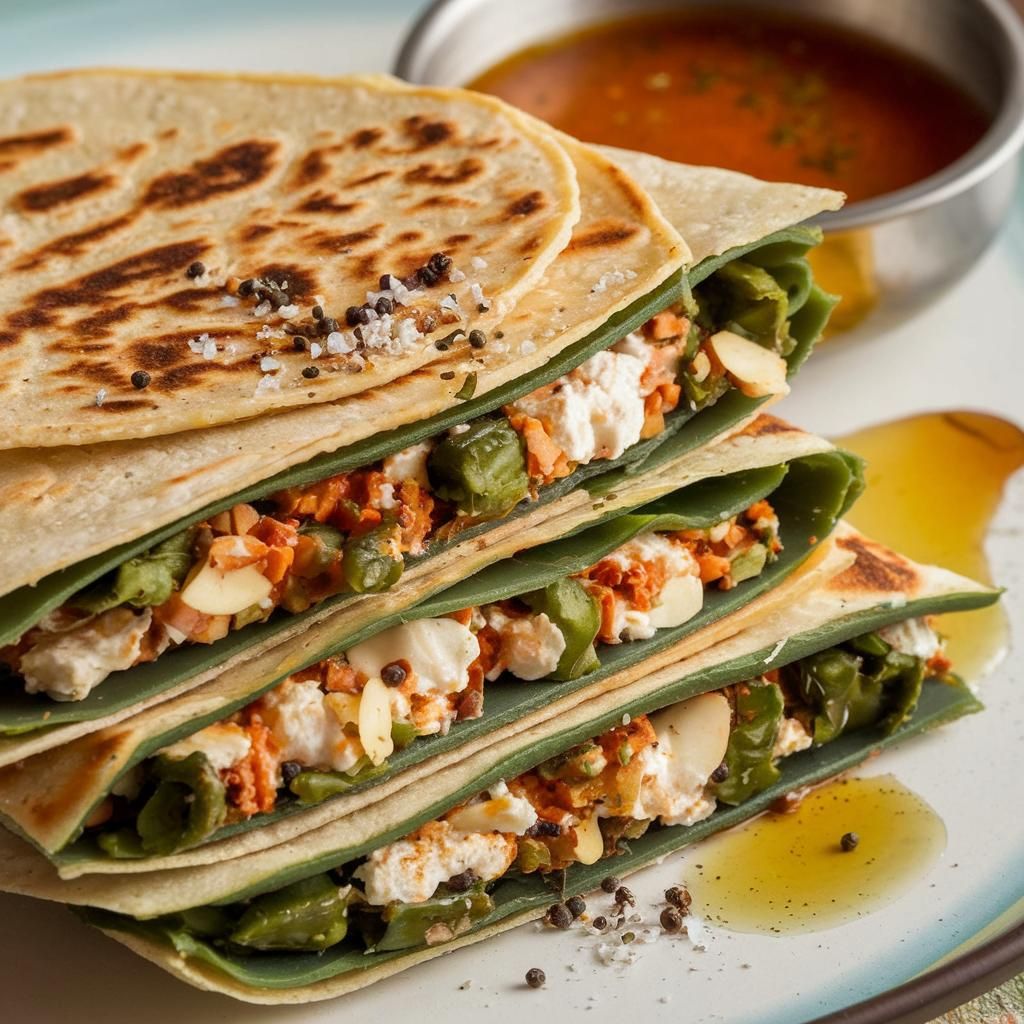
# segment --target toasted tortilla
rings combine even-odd
[[[998,592],[946,571],[916,564],[844,527],[839,530],[831,555],[816,566],[810,578],[815,585],[780,609],[709,649],[667,664],[587,701],[552,701],[545,719],[525,725],[499,742],[436,771],[394,799],[374,804],[268,850],[213,864],[126,876],[89,875],[65,882],[41,854],[13,835],[0,835],[0,888],[17,893],[105,909],[143,920],[210,903],[231,901],[269,890],[348,861],[405,834],[504,777],[513,776],[619,722],[624,713],[638,715],[751,677],[886,624],[925,614],[987,605],[997,599]],[[879,744],[879,736],[869,734],[862,747],[867,752]]]
[[[232,425],[145,441],[49,449],[44,459],[36,450],[13,451],[0,457],[0,538],[17,538],[17,544],[0,544],[0,595],[41,581],[44,577],[222,503],[231,504],[232,497],[269,479],[325,453],[348,454],[365,462],[496,407],[565,372],[592,353],[585,340],[610,321],[617,328],[594,341],[605,348],[633,327],[627,312],[660,285],[665,286],[663,306],[679,298],[669,282],[690,253],[639,184],[604,157],[563,139],[575,161],[583,211],[570,243],[503,324],[505,352],[490,345],[483,360],[457,345],[431,366],[337,403],[321,403]],[[728,256],[792,224],[791,213],[806,216],[837,205],[839,193],[736,179],[730,172],[718,172],[725,187],[720,204],[711,182],[716,172],[661,162],[650,180],[666,207],[674,208],[673,225],[685,234],[694,211],[679,205],[691,179],[700,183],[699,223],[712,225],[702,236],[705,256]],[[744,188],[762,199],[746,228],[737,222],[735,211]],[[478,374],[474,401],[462,404],[453,398],[470,372]],[[454,372],[451,382],[439,381],[439,372]],[[721,211],[722,233],[712,235]],[[372,452],[366,450],[373,436],[379,439]],[[796,209],[793,197],[799,195],[804,203]]]
[[[496,564],[482,580],[468,579],[497,550],[493,544],[484,552],[474,550],[432,560],[374,602],[356,602],[308,627],[239,655],[232,663],[218,663],[206,685],[196,686],[195,678],[146,707],[136,704],[104,721],[76,723],[0,740],[0,810],[0,814],[53,856],[73,838],[82,822],[131,764],[185,732],[191,732],[247,703],[285,676],[393,623],[442,587],[466,579],[451,595],[443,594],[428,605],[440,614],[489,599],[488,594],[524,580],[519,592],[535,588],[536,573]],[[664,648],[674,635],[687,636],[691,652],[735,631],[788,596],[782,581],[813,553],[808,535],[825,537],[860,488],[856,469],[825,441],[763,416],[754,425],[728,439],[612,483],[602,482],[602,495],[575,492],[567,497],[563,513],[534,524],[531,532],[511,528],[497,549],[507,556],[574,533],[589,522],[605,519],[604,533],[562,542],[551,552],[528,553],[523,564],[536,564],[553,579],[584,567],[662,514],[661,508],[621,525],[612,517],[677,491],[681,497],[675,506],[712,523],[775,489],[781,473],[762,485],[757,478],[748,484],[743,475],[830,453],[830,463],[798,473],[782,516],[785,551],[777,566],[734,591],[708,598],[707,609],[692,625],[665,632],[658,642],[632,644],[609,656],[610,669],[594,677],[555,686],[519,684],[514,692],[532,695],[522,707],[509,708],[513,730],[521,716],[538,704],[540,716],[553,694],[573,690],[580,701],[597,689],[622,685],[629,676],[619,668],[620,655],[637,662],[649,648]],[[368,790],[207,847],[161,859],[163,864],[198,863],[224,856],[225,841],[243,852],[282,841],[349,809],[348,800],[372,801],[419,777],[402,771],[403,782],[385,781]],[[469,745],[486,746],[498,736],[472,727],[453,731],[450,739],[421,745],[416,751],[444,748],[446,752],[415,768],[429,775],[440,763],[466,755],[461,737],[480,732]],[[60,858],[64,872],[144,870],[151,861],[114,860],[87,853]],[[737,474],[736,498],[719,486],[700,491],[699,481],[728,483],[727,474]],[[562,572],[566,551],[573,552],[573,566]],[[698,491],[691,503],[685,502],[688,486]]]
[[[0,381],[5,399],[0,418],[1,447],[52,446],[161,435],[224,423],[364,392],[439,358],[433,342],[457,327],[491,329],[535,284],[567,242],[580,212],[574,166],[552,132],[499,101],[466,91],[412,86],[379,75],[332,79],[97,70],[31,76],[0,83],[0,202],[8,214],[0,231]],[[274,345],[263,328],[279,329],[285,320],[256,296],[234,302],[225,286],[231,278],[284,282],[291,323],[312,325],[314,304],[343,323],[347,307],[362,305],[383,274],[407,276],[441,251],[468,275],[458,284],[443,279],[417,296],[414,309],[437,325],[402,344],[390,343],[413,308],[397,307],[387,345],[367,332],[366,363],[350,355],[323,353],[315,381],[302,376],[311,354],[294,350],[289,337]],[[210,359],[187,343],[205,335],[217,345]],[[281,365],[265,380],[259,357],[272,352]],[[140,391],[129,379],[137,369],[150,373],[151,383]],[[449,314],[439,303],[453,291],[460,309]],[[479,285],[488,307],[479,311],[472,285]],[[198,260],[207,270],[199,277],[185,273]]]

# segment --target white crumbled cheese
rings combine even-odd
[[[794,718],[783,717],[773,748],[772,757],[777,758],[783,758],[795,753],[809,748],[813,742],[813,738],[800,721]]]
[[[209,334],[204,332],[196,338],[188,340],[188,346],[193,353],[201,355],[205,360],[211,360],[216,357],[217,349],[216,342]]]
[[[625,809],[616,808],[616,813],[642,820],[659,818],[664,825],[690,825],[709,817],[715,809],[715,800],[704,795],[708,779],[683,779],[675,769],[671,744],[659,741],[657,745],[644,748],[636,756],[642,759],[645,773],[633,807]],[[598,814],[602,815],[602,808],[598,807]]]
[[[282,365],[280,361],[273,357],[269,356],[263,356],[260,361],[260,370],[265,373],[269,373],[281,369]]]
[[[381,510],[391,510],[397,507],[398,503],[394,495],[394,484],[390,483],[384,483],[379,486],[379,493],[376,500],[373,504],[374,507]]]
[[[496,630],[500,637],[500,647],[496,663],[486,677],[490,680],[498,678],[503,671],[508,670],[519,679],[532,680],[544,678],[554,672],[566,647],[565,638],[558,626],[545,613],[533,614],[522,617],[509,617],[496,606],[484,608],[484,615],[489,625]]]
[[[94,401],[97,407],[101,407],[105,400],[108,390],[102,387],[96,393]]]
[[[456,284],[464,282],[466,279],[466,274],[457,268],[452,267],[448,274],[448,279],[450,283]]]
[[[269,391],[275,391],[280,390],[280,380],[275,376],[268,374],[262,377],[256,386],[255,393],[256,396]]]
[[[313,342],[310,344],[309,353],[311,358],[315,360],[315,359],[319,358],[323,351],[323,347],[317,342]]]
[[[942,649],[941,640],[925,619],[920,617],[905,620],[879,629],[879,635],[897,651],[928,661]]]
[[[346,735],[342,725],[324,700],[325,696],[316,680],[297,681],[289,678],[260,699],[262,721],[270,729],[281,762],[294,761],[305,767],[347,772],[363,757],[363,749],[357,738]]]
[[[398,329],[397,342],[402,350],[408,350],[415,346],[424,336],[417,327],[414,321],[410,317],[399,321]]]
[[[559,380],[554,387],[541,389],[512,403],[514,409],[541,421],[550,432],[553,440],[573,463],[586,464],[596,458],[616,458],[639,440],[645,419],[644,399],[639,382],[646,366],[642,361],[629,354],[602,351]]]
[[[462,424],[459,424],[449,428],[448,432],[449,436],[458,436],[470,430],[470,424],[466,423]]]
[[[500,833],[458,833],[445,821],[429,823],[411,836],[377,849],[354,873],[354,878],[363,883],[367,901],[373,906],[381,906],[393,901],[416,904],[428,900],[443,882],[468,870],[486,882],[501,877],[508,869],[516,855],[517,845],[514,838]]]
[[[298,315],[300,311],[298,305],[292,304],[280,306],[277,311],[278,315],[283,319],[290,319]]]
[[[235,723],[214,723],[196,733],[162,749],[159,753],[174,759],[184,759],[196,751],[204,754],[216,772],[226,771],[249,754],[252,744],[248,733]]]
[[[383,461],[383,474],[388,481],[399,484],[407,480],[414,481],[424,488],[430,487],[427,472],[427,461],[433,447],[432,441],[423,441],[386,457]]]
[[[421,694],[448,694],[460,692],[468,685],[469,666],[480,656],[479,641],[468,627],[450,618],[428,618],[400,624],[383,631],[346,651],[349,664],[366,678],[379,677],[383,666],[403,658],[409,663],[415,676],[413,692]]]
[[[651,624],[649,614],[643,611],[626,608],[623,614],[623,627],[619,632],[619,638],[627,642],[648,639],[655,635],[657,629]]]
[[[614,550],[601,561],[612,561],[625,570],[641,563],[648,563],[660,566],[666,578],[690,574],[699,574],[699,568],[691,551],[683,545],[674,543],[663,534],[650,530],[641,533]]]
[[[112,609],[69,630],[44,636],[21,657],[20,668],[27,693],[43,693],[58,701],[81,701],[111,673],[131,667],[140,655],[142,641],[152,624],[152,610],[147,608],[137,613],[130,608],[120,607]]]
[[[630,269],[623,271],[613,271],[605,273],[601,277],[592,287],[590,291],[591,295],[599,294],[604,292],[612,285],[621,285],[636,278],[636,272]]]
[[[411,290],[405,287],[400,280],[392,275],[387,275],[386,281],[387,287],[379,291],[370,291],[366,293],[367,304],[372,308],[376,303],[382,296],[402,306],[413,306],[417,300],[423,296],[423,292],[419,290]]]
[[[480,306],[485,310],[489,309],[490,304],[486,299],[480,284],[475,282],[470,285],[470,291],[473,301],[479,309]]]
[[[355,350],[356,346],[355,337],[348,332],[341,332],[335,331],[328,334],[326,341],[326,348],[328,353],[332,355],[346,354]]]
[[[538,817],[535,809],[529,800],[511,793],[503,781],[496,784],[476,799],[447,815],[445,820],[458,832],[484,832],[493,831],[523,836],[536,822]]]
[[[642,361],[646,367],[651,357],[651,349],[641,333],[633,331],[622,338],[611,349],[616,352],[630,355]]]

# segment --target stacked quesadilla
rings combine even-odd
[[[491,98],[370,77],[324,80],[79,72],[0,83],[0,261],[0,382],[6,393],[0,462],[0,666],[0,851],[4,889],[77,905],[88,920],[194,984],[259,1002],[327,998],[544,911],[552,876],[585,890],[613,858],[620,874],[765,808],[780,793],[841,772],[893,739],[978,707],[954,676],[926,615],[992,602],[994,592],[940,570],[917,566],[852,532],[840,519],[863,487],[859,460],[763,412],[810,353],[835,300],[816,285],[805,255],[820,235],[800,222],[841,202],[839,194],[581,145]]]

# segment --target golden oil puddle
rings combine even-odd
[[[737,829],[704,842],[687,858],[685,881],[694,901],[694,909],[713,923],[734,931],[787,934],[825,929],[861,917],[890,903],[929,871],[946,846],[946,829],[941,819],[927,803],[890,775],[841,779],[810,792],[795,809],[786,813],[769,813]],[[843,851],[841,837],[851,832],[858,835],[856,848]]]
[[[879,425],[837,439],[837,443],[867,459],[867,489],[847,517],[863,532],[919,561],[935,563],[988,584],[993,580],[984,552],[985,538],[1009,477],[1024,465],[1024,431],[1004,419],[976,412],[956,411],[915,416]],[[1008,619],[1000,604],[982,610],[942,615],[935,626],[947,639],[947,650],[956,672],[971,681],[988,672],[1005,654],[1009,638]]]

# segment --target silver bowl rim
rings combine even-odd
[[[824,214],[816,221],[833,231],[866,227],[905,216],[948,201],[992,176],[1014,156],[1024,143],[1024,20],[1010,5],[1010,0],[969,0],[989,15],[1001,32],[1006,51],[1007,79],[997,112],[985,133],[972,148],[946,167],[914,184],[873,198],[852,203],[837,212]],[[458,16],[460,10],[479,6],[486,0],[433,0],[416,20],[403,40],[394,64],[394,74],[401,78],[408,78],[417,55],[429,33],[440,20]]]

